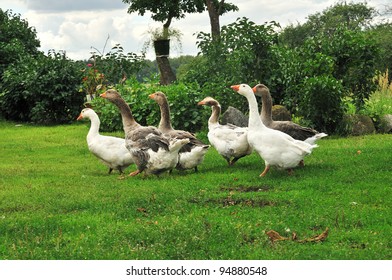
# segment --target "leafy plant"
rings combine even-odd
[[[148,98],[148,95],[157,91],[162,91],[167,97],[171,112],[171,118],[172,126],[176,129],[180,129],[195,132],[199,131],[203,126],[207,119],[206,112],[197,106],[197,102],[204,98],[200,93],[197,84],[193,83],[194,84],[177,83],[165,86],[159,85],[158,80],[150,80],[142,83],[137,81],[136,78],[131,78],[123,85],[117,85],[116,88],[119,92],[124,100],[130,105],[133,115],[137,122],[143,125],[158,125],[160,118],[160,110],[158,105],[153,101]],[[96,111],[100,114],[101,124],[102,131],[117,131],[122,130],[122,123],[120,114],[117,108],[112,104],[101,98],[97,98],[93,100],[92,105]]]
[[[97,91],[105,88],[105,84],[106,80],[104,74],[99,72],[99,68],[98,70],[93,64],[90,63],[86,65],[86,67],[81,71],[85,74],[84,75],[82,79],[82,83],[79,90],[81,92],[85,92],[88,97],[90,100],[94,99],[97,92]]]
[[[104,74],[105,79],[104,79],[107,84],[112,84],[123,83],[127,77],[131,77],[140,71],[145,64],[145,60],[144,54],[140,55],[140,56],[136,54],[131,52],[125,53],[124,48],[120,44],[116,44],[107,54],[104,49],[101,53],[97,50],[96,52],[92,52],[89,61],[93,68],[94,69],[98,69],[100,73]]]
[[[68,123],[72,121],[78,113],[83,102],[83,96],[78,91],[78,86],[82,77],[79,64],[67,59],[64,53],[57,53],[52,51],[46,56],[42,54],[36,57],[28,56],[24,58],[23,62],[15,63],[4,72],[2,90],[0,94],[0,111],[5,118],[16,121],[30,121],[41,124],[51,124]]]
[[[221,103],[222,107],[234,106],[241,110],[247,110],[247,104],[233,94],[229,86],[233,84],[244,83],[254,84],[260,81],[267,83],[269,82],[270,68],[273,68],[273,59],[272,46],[276,43],[277,35],[274,29],[277,25],[273,22],[262,25],[258,25],[246,18],[240,18],[235,22],[222,27],[219,40],[214,40],[209,33],[200,32],[197,36],[198,40],[197,44],[201,52],[202,58],[193,64],[194,69],[181,78],[186,81],[196,81],[202,88],[204,95],[209,95],[218,99]]]
[[[146,40],[143,46],[143,52],[146,52],[150,47],[154,48],[154,41],[161,40],[170,40],[172,44],[180,50],[181,50],[182,46],[181,40],[183,35],[181,31],[179,29],[175,28],[172,27],[167,29],[163,29],[162,27],[155,27],[157,28],[150,27],[146,32],[146,34],[150,36],[150,38]]]
[[[36,30],[28,25],[28,22],[20,17],[20,15],[16,14],[9,10],[3,11],[0,7],[0,79],[4,70],[11,64],[28,55],[37,55],[40,44],[39,40],[37,39]]]
[[[375,79],[377,83],[377,90],[372,93],[369,98],[366,102],[364,108],[361,112],[371,117],[377,126],[379,126],[381,117],[387,114],[392,114],[392,82],[388,79],[389,75],[388,70],[384,73],[380,73]]]
[[[317,130],[331,134],[333,133],[343,118],[344,108],[341,98],[342,100],[344,89],[342,83],[330,76],[318,76],[316,77],[311,77],[304,80],[302,87],[302,91],[301,100],[299,104],[299,111],[304,117],[306,119],[310,121],[312,126],[314,126]]]

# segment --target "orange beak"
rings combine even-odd
[[[101,96],[99,97],[106,98],[106,92],[105,92],[99,95]]]
[[[203,101],[201,101],[196,104],[198,105],[205,105],[205,102]]]
[[[253,92],[256,93],[256,86],[252,88]]]
[[[231,88],[236,91],[240,91],[239,90],[240,85],[232,85]]]
[[[83,119],[83,117],[81,113],[77,118],[78,121],[82,119]]]
[[[149,96],[150,99],[154,99],[155,97],[155,93],[151,94]]]

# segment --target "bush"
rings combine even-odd
[[[384,74],[380,74],[376,77],[377,85],[377,90],[372,93],[369,98],[365,103],[364,109],[360,113],[370,116],[378,129],[380,125],[382,117],[387,114],[392,114],[392,82],[389,81],[388,74],[388,69]]]
[[[4,11],[0,8],[0,77],[5,69],[12,63],[28,55],[37,55],[40,43],[36,37],[36,32],[34,28],[28,26],[28,22],[20,18],[20,15],[13,14],[11,10]]]
[[[254,85],[261,81],[267,84],[269,80],[270,70],[274,64],[272,52],[272,46],[277,42],[277,33],[273,30],[278,25],[273,22],[262,25],[258,25],[246,18],[240,18],[235,22],[223,27],[218,41],[213,39],[210,34],[201,32],[197,35],[198,42],[197,43],[203,57],[193,62],[191,71],[183,76],[182,79],[187,82],[192,82],[196,81],[201,87],[205,95],[211,96],[217,99],[221,104],[223,109],[231,105],[243,111],[248,109],[246,102],[236,96],[230,88],[232,84],[246,83]]]
[[[197,84],[176,83],[165,86],[159,85],[159,81],[156,80],[143,83],[138,82],[135,78],[131,78],[123,85],[117,85],[116,89],[130,106],[134,117],[139,124],[144,125],[151,125],[158,126],[160,118],[160,110],[156,102],[148,98],[148,95],[157,91],[162,91],[167,97],[171,112],[171,120],[173,128],[195,132],[199,131],[207,122],[210,111],[206,111],[197,106],[197,102],[205,97],[200,93],[200,89]],[[121,117],[117,107],[111,103],[101,98],[96,98],[91,103],[95,111],[100,115],[102,131],[118,131],[123,129]]]
[[[93,52],[90,60],[93,68],[98,70],[105,75],[105,79],[106,83],[110,84],[114,84],[121,83],[125,78],[130,77],[138,73],[142,69],[145,64],[144,55],[140,56],[134,53],[125,53],[123,48],[120,44],[116,44],[108,53],[104,54],[100,54]]]
[[[2,90],[0,94],[0,113],[7,119],[17,121],[29,121],[40,124],[59,124],[71,122],[79,112],[82,104],[84,96],[78,92],[78,87],[82,78],[81,65],[67,59],[64,54],[52,52],[46,56],[42,54],[36,57],[28,56],[21,61],[13,64],[4,72]]]
[[[318,76],[316,77],[308,78],[304,80],[302,88],[302,96],[301,101],[299,104],[299,110],[305,119],[309,120],[311,125],[320,131],[325,132],[330,134],[334,132],[339,124],[342,120],[344,112],[344,107],[342,102],[343,92],[343,88],[342,83],[330,76]]]

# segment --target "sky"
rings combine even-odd
[[[28,21],[29,25],[35,27],[37,36],[41,43],[40,49],[46,53],[52,49],[66,52],[67,57],[74,60],[81,60],[88,59],[93,51],[97,51],[106,53],[117,44],[121,44],[125,52],[131,52],[141,54],[144,44],[150,38],[147,33],[149,29],[162,26],[162,23],[153,21],[148,13],[141,17],[137,13],[127,14],[127,5],[120,0],[68,0],[64,1],[44,0],[0,0],[0,8],[4,10],[10,9]],[[290,24],[303,23],[309,15],[319,12],[335,4],[338,0],[301,0],[291,1],[257,0],[227,0],[238,6],[239,11],[227,13],[219,18],[221,26],[234,22],[237,18],[246,17],[257,24],[263,24],[274,20],[284,27]],[[185,18],[173,21],[171,26],[180,29],[183,34],[181,42],[182,47],[171,48],[171,57],[183,55],[196,55],[198,51],[196,44],[196,32],[210,32],[210,26],[208,12],[200,14],[187,14]],[[383,9],[384,5],[389,4],[391,0],[368,0],[367,3],[379,10]],[[151,47],[147,53],[147,58],[154,59],[153,51]],[[351,2],[365,2],[362,0],[354,0]]]

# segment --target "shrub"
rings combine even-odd
[[[160,112],[159,107],[155,101],[149,99],[148,95],[157,91],[162,91],[167,97],[171,112],[171,120],[173,128],[195,132],[199,131],[203,127],[207,121],[209,112],[205,111],[196,104],[205,97],[200,93],[200,89],[197,84],[176,83],[164,86],[160,85],[157,80],[153,80],[142,83],[138,82],[135,78],[131,78],[123,85],[117,85],[117,89],[124,99],[130,106],[134,117],[139,124],[144,125],[151,125],[158,126],[160,118]],[[100,115],[102,131],[117,131],[123,129],[120,113],[117,108],[111,103],[101,98],[97,98],[92,101],[92,105],[94,109]]]
[[[134,53],[125,53],[123,48],[120,44],[116,44],[107,54],[100,54],[93,52],[90,60],[93,68],[98,70],[105,75],[106,83],[113,84],[122,83],[125,78],[130,77],[134,75],[140,71],[145,64],[144,55],[140,56]]]
[[[246,18],[240,18],[235,22],[223,27],[218,41],[213,39],[210,34],[201,32],[197,36],[198,41],[197,44],[202,53],[202,58],[194,61],[190,72],[182,77],[185,82],[196,81],[201,87],[205,95],[209,95],[217,99],[225,109],[230,105],[242,110],[247,110],[247,105],[245,101],[234,94],[230,87],[233,84],[245,83],[254,84],[261,81],[268,84],[268,78],[270,74],[270,69],[274,63],[271,58],[272,56],[272,46],[277,42],[277,34],[273,29],[278,25],[273,22],[262,25],[258,25]]]
[[[66,58],[64,54],[52,52],[46,56],[42,54],[36,57],[28,56],[21,61],[12,65],[4,72],[2,90],[0,94],[0,111],[5,118],[16,121],[31,121],[40,124],[55,124],[68,123],[72,121],[78,113],[83,102],[83,95],[78,92],[78,86],[82,77],[80,70],[80,65]]]
[[[377,76],[375,80],[377,81],[377,90],[372,93],[369,98],[366,102],[364,108],[361,112],[362,113],[370,116],[375,123],[376,127],[379,127],[382,117],[387,114],[392,114],[392,82],[390,82],[388,76],[388,69],[386,72]]]
[[[27,21],[20,18],[20,15],[14,14],[10,10],[4,11],[0,7],[0,77],[5,69],[12,63],[28,55],[35,55],[39,53],[38,50],[40,43],[36,37],[36,33],[35,29],[29,26]]]
[[[304,80],[302,88],[302,97],[299,106],[299,111],[305,118],[311,122],[311,126],[315,127],[317,130],[328,133],[333,133],[343,118],[344,108],[342,101],[343,93],[343,88],[342,83],[330,76],[318,76],[316,77],[308,78]]]

